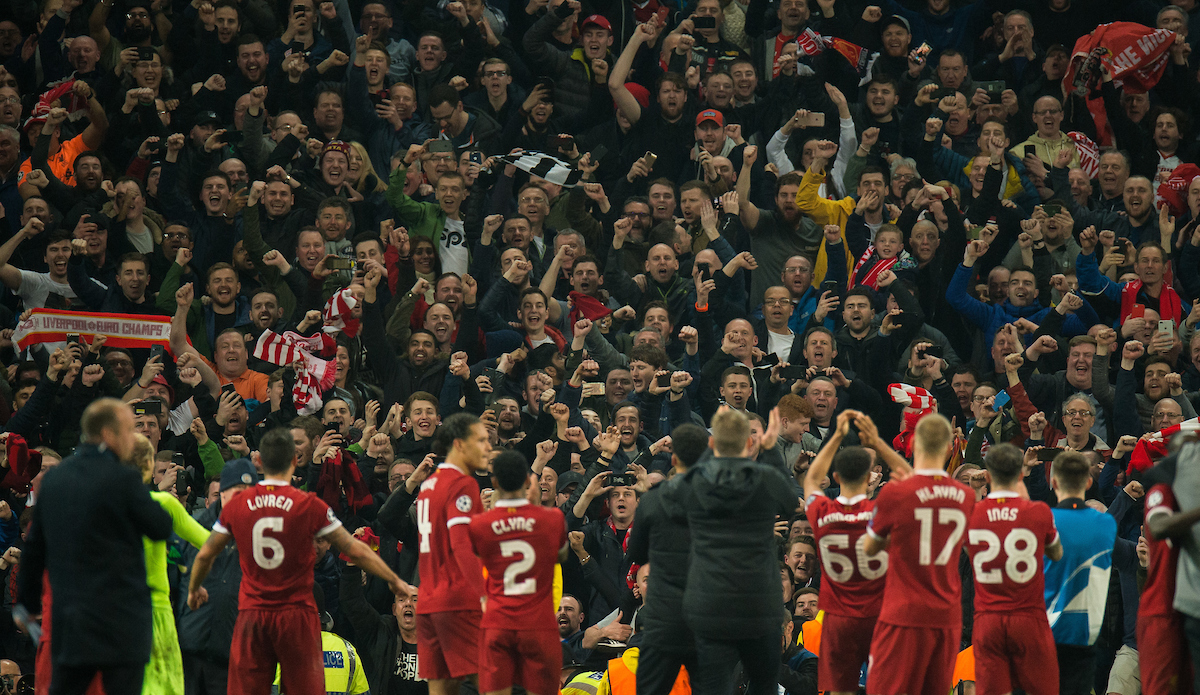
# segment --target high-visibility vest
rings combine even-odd
[[[821,633],[825,611],[818,611],[816,618],[803,623],[796,637],[796,644],[819,656]]]
[[[952,687],[956,688],[960,682],[966,681],[975,682],[975,661],[973,651],[973,645],[959,652],[957,656],[952,679]]]
[[[640,650],[635,647],[626,650],[620,657],[609,661],[606,682],[602,683],[599,695],[637,695],[636,676],[637,666]],[[686,669],[682,666],[669,695],[691,695],[690,680]]]

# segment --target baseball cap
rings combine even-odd
[[[719,111],[712,109],[708,109],[703,111],[702,111],[697,115],[696,122],[697,126],[707,121],[714,121],[719,127],[724,127],[724,120],[723,116]]]
[[[173,403],[174,401],[174,390],[172,386],[162,374],[157,374],[152,380],[152,384],[159,384],[164,386],[167,390]]]
[[[221,472],[220,481],[220,491],[224,491],[239,484],[254,485],[260,480],[256,468],[250,460],[245,458],[239,458],[227,462]]]
[[[213,111],[209,110],[207,111],[202,111],[197,113],[193,121],[193,126],[198,126],[211,124],[219,127],[222,123],[222,119]]]
[[[893,25],[898,25],[902,27],[911,34],[911,27],[909,21],[902,16],[893,14],[883,20],[882,24],[880,26],[880,31],[886,30],[887,27]]]
[[[584,30],[587,26],[592,25],[598,26],[612,33],[612,26],[608,19],[601,15],[597,14],[593,14],[583,19],[580,24],[580,31]]]
[[[558,477],[556,492],[561,493],[566,492],[568,488],[572,485],[582,484],[584,480],[582,475],[574,471],[566,471]]]

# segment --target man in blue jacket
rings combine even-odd
[[[1011,269],[1009,283],[1008,298],[1000,304],[987,304],[969,295],[968,288],[973,272],[973,266],[988,250],[988,243],[981,241],[973,241],[965,249],[963,262],[956,270],[947,291],[947,299],[950,305],[969,321],[983,330],[986,344],[991,345],[996,332],[1006,325],[1024,317],[1038,325],[1050,310],[1037,302],[1038,294],[1035,277],[1032,270],[1023,266]],[[1084,300],[1077,316],[1073,314],[1067,317],[1063,324],[1063,335],[1068,337],[1086,333],[1090,326],[1099,322],[1099,318]]]

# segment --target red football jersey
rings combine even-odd
[[[479,486],[472,477],[465,475],[453,465],[442,463],[432,476],[422,484],[416,503],[417,525],[419,537],[419,554],[420,598],[417,609],[418,614],[425,614],[465,610],[480,610],[480,597],[473,588],[479,581],[468,582],[463,576],[451,546],[449,529],[460,524],[468,524],[482,509]]]
[[[887,551],[872,557],[866,556],[863,546],[869,521],[874,515],[875,503],[862,495],[851,498],[839,497],[836,501],[819,492],[811,496],[806,504],[806,515],[813,527],[823,573],[822,590],[819,595],[819,608],[833,615],[860,618],[876,617],[880,614],[888,562]]]
[[[952,627],[961,624],[961,584],[958,568],[959,557],[966,535],[968,520],[974,506],[974,494],[971,489],[948,477],[944,471],[918,471],[908,480],[890,483],[882,487],[876,501],[875,515],[868,525],[868,534],[890,538],[889,556],[903,560],[892,562],[886,575],[884,598],[879,620],[893,625],[912,627]]]
[[[1032,610],[1040,613],[1045,611],[1043,562],[1045,550],[1059,540],[1051,509],[1046,504],[1022,499],[1013,492],[993,492],[975,506],[968,534],[968,552],[972,558],[975,582],[975,609],[977,613]]]
[[[487,571],[487,607],[481,627],[525,630],[558,630],[556,616],[551,608],[555,568],[559,551],[567,541],[565,518],[559,509],[531,505],[526,499],[513,500],[499,500],[493,510],[475,517],[470,524],[472,545]]]
[[[1152,487],[1146,497],[1144,520],[1148,523],[1142,529],[1149,548],[1149,564],[1146,581],[1139,601],[1138,616],[1168,617],[1174,614],[1173,602],[1176,586],[1176,575],[1179,552],[1179,543],[1173,543],[1166,539],[1156,539],[1150,531],[1148,522],[1153,516],[1175,513],[1178,509],[1171,486],[1166,484],[1157,484]]]
[[[316,495],[296,489],[286,482],[264,480],[257,485],[239,492],[222,511],[212,530],[232,536],[237,545],[242,575],[238,607],[242,610],[308,606],[316,610],[313,589],[314,566],[316,559],[313,538],[331,533],[342,525],[327,504]]]

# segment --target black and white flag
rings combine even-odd
[[[568,188],[577,186],[583,173],[569,164],[553,156],[538,152],[526,152],[522,154],[509,154],[501,155],[498,159],[504,163],[511,164],[523,171],[551,182]]]

